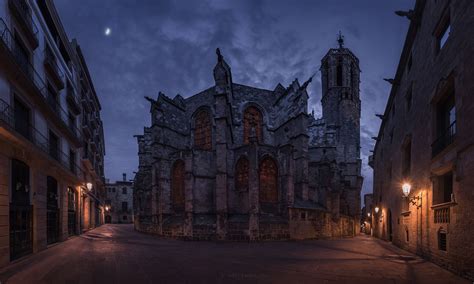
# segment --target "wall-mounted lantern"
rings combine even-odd
[[[87,184],[86,182],[86,186],[89,191],[91,191],[93,186],[92,183],[88,182]]]
[[[421,196],[419,196],[409,197],[411,190],[412,187],[410,183],[405,183],[402,185],[402,189],[403,197],[408,199],[410,203],[418,208],[422,207],[420,206],[422,205],[417,202],[420,201],[421,201]]]
[[[374,210],[377,215],[379,211],[379,207],[377,205],[374,209]]]

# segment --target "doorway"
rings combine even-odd
[[[393,226],[392,221],[392,216],[391,211],[389,208],[387,212],[387,217],[388,221],[387,226],[389,241],[392,241],[393,239],[392,224]]]
[[[57,242],[59,239],[59,217],[58,194],[58,187],[57,180],[50,176],[48,176],[47,179],[47,244],[51,244]]]
[[[14,260],[26,255],[32,253],[32,207],[30,204],[30,174],[29,167],[24,163],[18,160],[12,160],[11,173],[12,171],[12,201],[10,205],[10,259]]]

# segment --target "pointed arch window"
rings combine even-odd
[[[267,157],[261,161],[259,169],[259,184],[260,188],[259,195],[260,202],[267,203],[274,203],[278,202],[278,171],[276,163],[273,158]]]
[[[244,144],[249,144],[249,138],[252,133],[253,136],[252,129],[256,130],[254,135],[255,135],[259,143],[262,142],[262,115],[258,108],[252,106],[247,108],[244,112]]]
[[[202,110],[196,116],[195,121],[194,144],[196,149],[205,150],[212,150],[212,135],[211,120],[208,111]]]
[[[171,175],[171,199],[172,205],[174,209],[180,209],[184,208],[185,194],[184,186],[185,184],[185,166],[183,160],[177,160],[173,165]]]
[[[235,174],[235,187],[236,191],[241,192],[247,191],[249,186],[249,162],[247,158],[245,157],[240,157],[236,165]]]

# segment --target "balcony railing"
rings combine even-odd
[[[58,162],[66,169],[74,174],[81,173],[81,169],[75,162],[73,163],[68,155],[61,151],[57,144],[51,143],[48,138],[27,121],[22,118],[15,118],[14,109],[6,102],[0,99],[0,120],[7,124],[10,128],[31,142],[43,152]]]
[[[446,208],[442,208],[436,209],[434,211],[434,223],[449,223],[450,221],[450,208],[448,207],[444,207]]]
[[[434,142],[432,145],[432,155],[433,157],[440,153],[442,151],[448,146],[453,143],[456,132],[456,121],[454,121]]]
[[[30,43],[31,43],[35,49],[39,44],[37,35],[38,33],[38,29],[34,22],[32,17],[30,8],[25,0],[8,0],[9,7],[13,13],[16,17],[19,23],[23,25],[26,33],[28,33],[27,37]]]
[[[57,87],[60,89],[64,89],[64,75],[63,73],[57,64],[57,62],[56,58],[51,49],[47,46],[44,51],[44,64],[46,68],[46,69],[50,74]]]
[[[1,35],[0,45],[3,44],[8,49],[18,65],[25,75],[33,84],[43,101],[52,111],[63,124],[64,127],[69,130],[71,134],[79,140],[81,137],[81,131],[76,127],[70,128],[68,121],[68,112],[65,111],[57,101],[55,102],[49,101],[50,95],[47,87],[42,78],[27,59],[20,55],[16,46],[13,35],[2,18],[0,18],[0,37]]]

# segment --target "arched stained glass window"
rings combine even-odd
[[[175,209],[179,209],[184,208],[185,194],[184,186],[185,184],[185,166],[183,160],[177,160],[174,164],[172,168],[171,177],[171,200],[172,204]]]
[[[278,202],[278,171],[277,166],[274,160],[270,157],[266,157],[261,161],[259,169],[259,184],[260,190],[259,196],[260,202],[269,203],[273,203]]]
[[[238,161],[236,165],[235,172],[235,187],[236,191],[240,192],[247,191],[249,186],[249,162],[247,158],[243,157],[241,157]]]
[[[205,150],[212,150],[212,136],[211,121],[210,116],[208,112],[202,109],[196,116],[195,121],[194,144],[196,149]]]
[[[258,142],[262,142],[262,115],[260,111],[255,107],[251,106],[246,109],[244,113],[244,144],[249,144],[249,137],[251,133],[252,128],[256,129],[255,130],[255,134]]]

